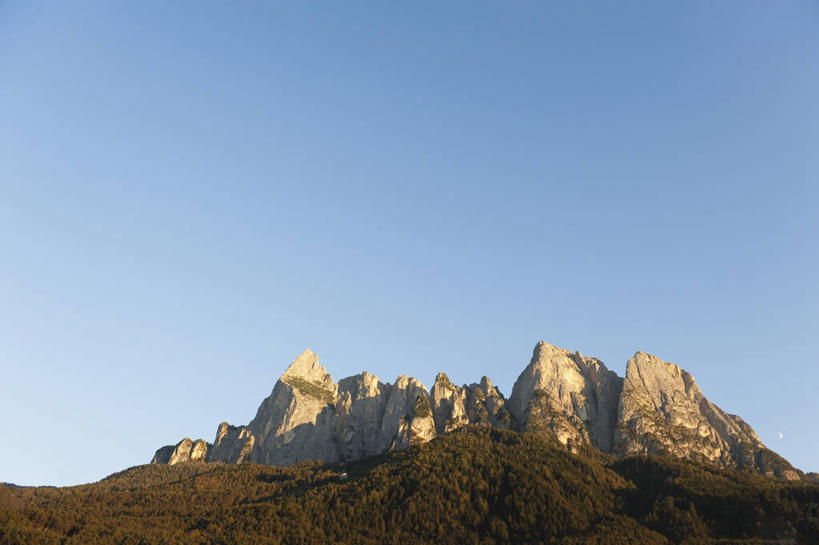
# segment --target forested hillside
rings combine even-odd
[[[749,472],[735,472],[675,459],[640,457],[617,461],[590,449],[588,457],[571,454],[557,442],[537,435],[471,426],[410,449],[342,465],[303,463],[288,467],[191,463],[170,466],[156,465],[135,467],[89,485],[61,488],[0,487],[0,544],[306,544],[311,543],[382,544],[441,543],[445,544],[556,543],[576,544],[753,543],[819,544],[819,486],[771,479]]]

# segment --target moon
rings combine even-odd
[[[784,439],[784,434],[781,432],[777,432],[777,435],[780,440]]]

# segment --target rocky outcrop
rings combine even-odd
[[[432,409],[434,418],[435,428],[438,434],[447,433],[470,423],[464,402],[466,398],[466,389],[453,385],[445,373],[440,372],[437,376],[431,392]]]
[[[515,418],[518,429],[553,433],[562,444],[591,444],[605,452],[611,450],[617,415],[617,404],[623,381],[597,358],[585,358],[578,352],[572,352],[541,341],[535,348],[531,361],[516,381],[508,405],[510,411]]]
[[[479,384],[474,383],[467,386],[455,386],[442,371],[437,376],[431,392],[431,398],[436,430],[438,434],[446,433],[467,425],[486,425],[507,428],[511,427],[512,419],[505,407],[505,400],[499,390],[493,386],[490,380],[484,376]]]
[[[508,401],[486,376],[474,384],[457,386],[443,373],[438,374],[430,393],[419,380],[401,374],[392,385],[367,372],[334,382],[313,352],[305,351],[287,368],[248,426],[234,426],[222,421],[212,444],[188,438],[157,450],[151,463],[170,464],[194,461],[287,465],[307,459],[329,462],[349,461],[415,445],[468,425],[487,425],[549,435],[572,450],[585,453],[595,449],[621,457],[649,454],[660,454],[697,459],[728,468],[748,469],[789,480],[805,477],[783,459],[765,447],[751,427],[738,417],[726,413],[705,398],[692,376],[677,366],[640,351],[628,362],[625,380],[619,377],[599,360],[540,341],[535,348],[530,363],[519,376]]]
[[[483,423],[502,428],[510,428],[512,424],[512,417],[506,406],[506,401],[500,391],[492,383],[488,377],[483,376],[480,385],[474,383],[468,387],[467,398],[467,409],[471,423]]]
[[[614,438],[614,452],[621,457],[650,454],[663,454],[702,460],[727,468],[753,469],[788,479],[799,479],[799,474],[786,462],[766,449],[753,429],[738,416],[728,414],[707,399],[691,375],[676,365],[644,352],[638,352],[627,363],[626,376],[618,409],[618,424]]]
[[[381,451],[402,449],[414,444],[425,442],[435,437],[435,426],[427,390],[417,379],[401,374],[390,388],[382,419],[382,423],[378,439],[378,445]]]
[[[211,448],[210,444],[201,439],[194,441],[186,437],[181,441],[175,445],[164,446],[157,450],[151,463],[174,465],[178,463],[189,462],[206,461]]]
[[[153,464],[168,464],[173,453],[176,447],[175,445],[167,445],[157,449],[150,463]]]
[[[235,463],[240,463],[248,460],[255,444],[255,438],[249,428],[244,426],[238,427],[229,425],[227,422],[223,422],[218,426],[216,437],[214,441],[208,461],[216,462]]]

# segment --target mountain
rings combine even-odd
[[[738,416],[726,413],[706,398],[691,375],[677,366],[643,352],[639,352],[627,362],[626,376],[618,408],[618,424],[614,439],[614,451],[619,457],[666,453],[679,458],[692,458],[716,464],[724,468],[752,469],[764,474],[792,480],[803,477],[783,459],[765,447],[753,429]]]
[[[517,432],[475,423],[441,435],[432,441],[347,463],[331,464],[303,462],[284,467],[263,465],[195,462],[145,465],[122,471],[94,484],[60,488],[0,486],[0,545],[39,544],[87,545],[132,544],[264,544],[459,545],[467,543],[486,545],[548,543],[571,545],[668,545],[672,544],[749,545],[773,544],[814,545],[819,542],[819,485],[768,478],[752,472],[719,469],[712,464],[664,456],[632,457],[619,461],[598,451],[596,456],[570,453],[553,435]]]
[[[625,379],[608,369],[602,361],[540,341],[530,361],[516,381],[509,400],[484,376],[479,383],[457,386],[442,372],[438,374],[430,392],[419,380],[401,374],[394,383],[384,383],[368,372],[334,382],[313,352],[306,350],[291,363],[259,408],[253,420],[246,427],[220,423],[213,443],[188,439],[158,449],[151,463],[171,465],[195,461],[237,463],[246,462],[283,466],[310,459],[332,463],[347,462],[416,445],[471,424],[537,434],[555,439],[571,452],[588,454],[591,450],[624,459],[632,456],[657,454],[700,461],[726,469],[741,469],[789,480],[801,480],[806,476],[764,446],[749,424],[709,402],[688,372],[655,356],[638,351],[628,362]]]

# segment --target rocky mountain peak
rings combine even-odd
[[[298,356],[288,367],[284,372],[282,377],[298,377],[323,383],[327,382],[329,376],[329,383],[333,380],[326,371],[325,367],[320,365],[317,354],[313,353],[311,350],[307,349]]]
[[[578,351],[574,353],[540,340],[534,349],[532,359],[515,383],[508,407],[521,429],[552,433],[564,444],[577,444],[590,443],[604,451],[610,450],[617,413],[617,402],[621,388],[622,380],[604,366],[599,360],[583,357]]]
[[[481,379],[480,386],[481,388],[487,396],[491,396],[502,397],[498,389],[494,386],[492,382],[488,377],[484,375]]]
[[[564,349],[551,344],[541,339],[536,345],[533,351],[533,356],[530,364],[533,362],[540,362],[549,361],[556,356],[571,354],[569,350]]]
[[[448,388],[454,388],[454,386],[451,382],[448,376],[443,372],[438,372],[435,379],[434,386],[437,385]]]

